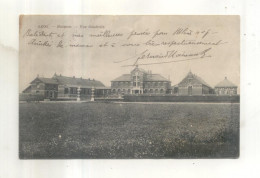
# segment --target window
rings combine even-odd
[[[75,88],[73,88],[73,94],[77,94],[77,89]]]
[[[49,97],[53,97],[53,95],[52,91],[50,91],[49,96]]]
[[[133,86],[136,86],[136,82],[133,82]]]
[[[65,88],[64,90],[64,94],[68,94],[68,88]]]
[[[178,87],[174,87],[174,94],[178,94]]]
[[[81,88],[81,92],[82,94],[86,94],[86,89],[85,88]]]

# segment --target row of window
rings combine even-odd
[[[70,88],[64,88],[64,94],[78,94],[78,88],[74,87]],[[87,95],[91,95],[92,93],[92,89],[81,88],[80,90],[80,94]],[[108,94],[109,92],[109,90],[94,90],[94,93],[97,94]]]
[[[144,82],[144,86],[146,87],[157,86],[169,86],[169,83],[167,82]],[[112,87],[127,86],[131,86],[131,82],[112,82]],[[141,83],[139,82],[133,82],[133,86],[141,86]]]
[[[133,81],[138,80],[140,80],[140,76],[133,76]]]
[[[165,93],[165,90],[163,89],[145,89],[144,88],[143,93]],[[116,94],[120,93],[129,94],[131,93],[131,89],[121,89],[123,90],[119,89],[112,89],[112,93],[118,93]]]
[[[232,95],[237,94],[236,91],[232,90],[222,90],[215,92],[220,95],[230,95],[231,94]]]
[[[77,94],[78,90],[78,88],[74,87],[70,88],[64,88],[64,94]],[[81,88],[80,90],[80,94],[91,94],[92,90],[90,89]]]

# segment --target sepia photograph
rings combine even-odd
[[[20,15],[19,20],[19,159],[195,159],[239,158],[240,150],[240,17],[236,15]]]

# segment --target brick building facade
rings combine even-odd
[[[189,72],[186,76],[181,82],[174,86],[173,87],[172,93],[176,95],[189,95],[187,96],[195,95],[199,95],[214,94],[214,91],[212,87],[206,83],[203,79],[196,75],[191,72]]]
[[[151,71],[146,71],[142,69],[137,67],[130,72],[130,74],[124,74],[117,78],[111,81],[111,90],[112,94],[165,94],[170,93],[171,89],[171,83],[170,81],[159,74],[154,74],[153,75]]]
[[[53,74],[55,75],[51,78],[36,77],[30,84],[23,92],[23,93],[32,94],[37,94],[43,96],[43,98],[50,99],[64,99],[68,98],[72,99],[76,99],[78,94],[78,90],[80,93],[80,98],[85,99],[90,98],[92,92],[92,88],[94,88],[94,92],[96,97],[102,96],[106,96],[110,94],[110,88],[106,87],[105,86],[104,84],[97,80],[93,79],[86,79],[73,77],[69,77]]]

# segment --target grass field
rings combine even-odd
[[[188,103],[154,103],[150,104],[134,103],[94,103],[20,103],[19,130],[19,154],[21,159],[68,158],[235,158],[239,156],[239,104],[210,104]]]

